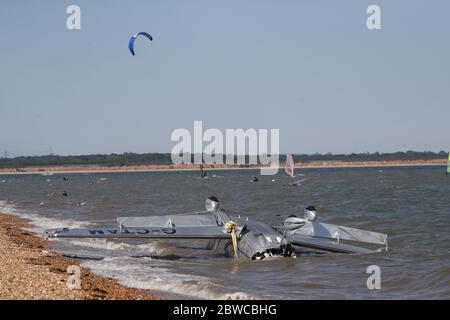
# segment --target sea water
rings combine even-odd
[[[340,254],[306,255],[293,259],[288,258],[258,261],[236,260],[224,257],[222,250],[206,250],[206,240],[179,241],[57,239],[52,241],[52,246],[62,252],[103,257],[103,260],[86,260],[82,263],[98,274],[111,277],[128,286],[155,290],[167,298],[232,299],[407,299],[450,299],[450,177],[445,174],[445,167],[436,167],[300,169],[307,179],[300,187],[287,186],[290,179],[283,171],[275,176],[262,176],[258,183],[250,183],[248,179],[258,174],[258,170],[225,170],[208,172],[209,179],[201,179],[198,172],[95,173],[42,175],[0,175],[0,212],[16,214],[31,219],[37,232],[56,227],[82,227],[90,225],[113,225],[116,216],[137,216],[185,213],[204,210],[204,203],[207,196],[215,195],[231,215],[246,217],[272,225],[279,225],[290,214],[302,215],[304,206],[313,205],[318,209],[318,221],[375,231],[388,234],[390,251],[371,254],[346,255]],[[367,268],[372,265],[380,266],[381,273],[381,289],[370,290],[367,286]],[[69,196],[61,196],[64,190]]]

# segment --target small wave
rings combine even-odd
[[[159,254],[161,250],[158,250],[156,243],[151,243],[139,244],[137,245],[128,243],[120,242],[109,241],[106,239],[78,239],[76,240],[68,240],[72,245],[87,247],[95,249],[99,249],[115,251],[123,250],[132,251],[152,253]]]
[[[91,225],[91,223],[83,221],[78,221],[70,219],[60,219],[47,217],[34,213],[28,212],[24,210],[18,209],[14,204],[4,200],[0,200],[0,212],[7,214],[13,215],[22,218],[30,220],[33,226],[27,229],[36,233],[41,234],[46,230],[54,228],[59,228],[62,226],[70,228],[76,228],[85,227]]]
[[[223,286],[212,282],[209,278],[200,276],[175,273],[165,268],[148,265],[149,259],[144,257],[141,261],[147,260],[146,263],[136,263],[136,260],[131,260],[127,257],[115,257],[113,258],[107,258],[101,261],[89,261],[83,262],[83,266],[85,266],[97,273],[104,276],[116,278],[123,285],[136,288],[168,292],[189,297],[204,299],[248,300],[251,299],[262,299],[243,292],[224,292]]]

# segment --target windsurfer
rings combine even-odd
[[[206,178],[207,174],[205,169],[204,168],[203,164],[200,164],[200,173],[202,178]]]

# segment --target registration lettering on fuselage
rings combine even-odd
[[[120,230],[118,229],[89,229],[89,233],[92,235],[103,235],[108,234],[112,235],[125,234],[136,234],[140,235],[155,234],[162,234],[160,233],[169,234],[173,234],[177,231],[173,228],[150,229],[148,228],[134,228],[130,230],[124,228]]]

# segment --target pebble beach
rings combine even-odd
[[[6,300],[140,300],[160,299],[148,290],[130,288],[122,285],[112,278],[106,278],[93,274],[89,269],[80,267],[81,285],[79,289],[69,287],[71,274],[67,272],[69,266],[79,266],[79,260],[67,258],[52,250],[50,242],[27,230],[30,225],[27,220],[15,216],[0,214],[0,299]]]

